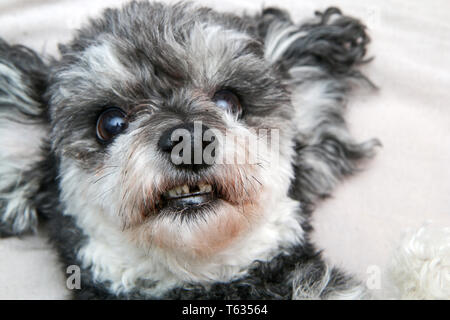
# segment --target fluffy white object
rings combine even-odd
[[[450,299],[450,228],[433,226],[428,223],[416,231],[408,231],[395,253],[391,264],[387,271],[388,282],[396,288],[391,292],[392,298],[405,299]]]

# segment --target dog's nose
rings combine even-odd
[[[163,132],[158,142],[159,149],[164,153],[170,155],[171,162],[179,168],[196,171],[207,168],[214,163],[215,151],[214,144],[206,151],[206,147],[216,142],[215,136],[210,134],[206,135],[204,133],[210,129],[203,124],[190,122],[192,123],[184,123],[168,129]]]

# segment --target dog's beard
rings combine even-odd
[[[148,250],[155,247],[189,257],[205,257],[213,255],[228,247],[236,240],[247,235],[265,220],[270,220],[269,214],[275,214],[276,206],[286,197],[290,179],[292,178],[291,159],[291,146],[289,142],[282,146],[279,141],[289,141],[289,129],[251,130],[243,125],[228,119],[224,136],[216,149],[219,161],[208,168],[197,172],[191,172],[177,169],[168,158],[162,157],[155,145],[146,141],[137,121],[134,130],[130,127],[130,133],[119,136],[111,146],[101,165],[94,170],[86,170],[72,164],[70,159],[62,162],[66,171],[62,179],[63,194],[69,203],[84,203],[90,208],[98,208],[98,214],[103,216],[126,236],[126,240],[137,246]],[[175,191],[179,192],[180,204],[176,196]],[[249,141],[258,141],[256,145]]]

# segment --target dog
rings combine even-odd
[[[376,139],[359,142],[348,131],[344,115],[349,93],[357,85],[375,87],[358,69],[370,60],[365,56],[370,39],[362,22],[344,14],[337,8],[329,8],[299,24],[294,23],[287,11],[268,7],[258,14],[237,16],[188,3],[168,4],[133,1],[119,9],[108,9],[77,32],[72,41],[59,47],[60,57],[45,61],[27,47],[0,42],[0,236],[15,236],[35,231],[40,223],[47,226],[50,240],[58,252],[63,267],[78,266],[81,271],[81,287],[71,292],[75,299],[363,299],[372,297],[361,281],[325,261],[310,239],[310,218],[317,202],[329,196],[339,181],[357,171],[364,160],[372,158],[380,142]],[[242,137],[255,141],[258,147],[242,141]],[[241,155],[246,161],[235,161]]]

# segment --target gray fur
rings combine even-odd
[[[39,187],[40,181],[39,177],[28,173],[36,161],[41,160],[40,141],[47,131],[46,110],[47,106],[42,97],[43,91],[46,86],[46,67],[39,57],[32,51],[22,46],[10,46],[0,39],[0,176],[0,235],[19,234],[37,228],[37,214],[35,206],[31,200]]]

